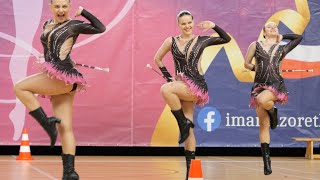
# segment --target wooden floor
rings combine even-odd
[[[76,156],[76,169],[78,172],[81,180],[93,180],[97,179],[114,180],[184,180],[185,170],[185,164],[184,157],[158,157],[140,156],[128,157],[124,156],[120,157],[116,156]],[[225,157],[209,156],[201,156],[202,168],[205,180],[279,180],[283,179],[288,180],[320,180],[320,160],[308,160],[302,157],[272,157],[272,165],[273,173],[268,176],[263,175],[262,167],[262,158],[258,157],[235,157],[231,156]],[[61,161],[59,156],[33,156],[34,160],[24,161],[16,161],[16,156],[0,156],[0,180],[24,180],[61,179],[62,171]]]

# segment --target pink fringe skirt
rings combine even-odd
[[[195,82],[191,80],[182,73],[179,73],[175,78],[176,80],[180,80],[184,82],[189,88],[192,94],[198,97],[195,103],[200,106],[203,106],[209,102],[209,96],[208,91],[200,87],[198,86],[200,85],[195,84]]]
[[[264,84],[259,84],[255,86],[254,86],[253,90],[251,94],[250,102],[249,107],[252,108],[256,108],[258,104],[256,101],[256,96],[262,92],[264,90],[270,90],[276,97],[277,98],[275,102],[280,104],[282,105],[287,103],[288,101],[288,96],[287,92],[280,92],[272,86]]]
[[[86,90],[87,84],[81,73],[80,73],[74,68],[67,70],[61,70],[54,64],[49,62],[45,62],[41,65],[40,69],[41,67],[42,72],[46,72],[47,74],[50,78],[54,78],[60,80],[64,82],[68,85],[77,83],[77,87],[76,91],[79,92]]]

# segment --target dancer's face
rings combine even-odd
[[[274,37],[279,35],[277,24],[273,22],[269,22],[265,24],[264,29],[264,36],[267,37]]]
[[[194,25],[194,23],[193,19],[191,15],[184,15],[178,18],[178,24],[180,28],[182,34],[188,35],[192,34],[193,29]]]
[[[69,12],[71,8],[70,0],[52,0],[50,6],[51,12],[53,13],[54,19],[56,23],[61,23],[69,19]]]

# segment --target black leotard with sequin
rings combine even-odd
[[[180,37],[172,37],[172,45],[171,50],[173,57],[174,61],[176,78],[184,81],[189,87],[192,93],[198,97],[196,104],[201,105],[208,103],[209,99],[208,88],[203,75],[200,74],[198,67],[199,61],[204,49],[209,46],[214,45],[223,44],[229,42],[231,39],[227,33],[222,29],[219,26],[215,25],[214,30],[218,33],[220,37],[204,36],[198,36],[190,40],[186,45],[183,52],[180,51],[175,41]],[[189,54],[189,48],[192,48]],[[194,39],[197,42],[193,43]],[[192,43],[194,45],[191,47]]]
[[[287,89],[284,83],[283,77],[281,75],[280,70],[280,66],[282,61],[287,54],[300,43],[302,39],[302,35],[292,34],[283,35],[283,39],[288,39],[291,41],[285,45],[275,44],[271,46],[268,52],[265,51],[262,46],[262,42],[256,42],[256,50],[254,56],[256,60],[256,72],[253,86],[251,96],[250,107],[256,107],[257,105],[256,100],[255,102],[255,97],[264,90],[269,90],[274,93],[277,98],[276,102],[283,104],[287,102],[288,98],[288,94]]]
[[[56,78],[63,81],[67,84],[78,84],[78,90],[81,90],[85,88],[86,82],[83,77],[81,73],[76,69],[75,70],[74,64],[70,57],[71,50],[76,41],[79,34],[95,34],[104,32],[106,28],[97,18],[83,8],[81,15],[91,22],[89,23],[78,20],[68,20],[62,23],[56,24],[52,24],[54,20],[49,20],[44,23],[43,27],[43,31],[40,38],[44,49],[44,55],[45,61],[42,65],[42,69],[47,72],[49,76]]]

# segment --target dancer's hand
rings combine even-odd
[[[85,9],[81,6],[79,6],[78,10],[76,12],[75,17],[80,16],[82,12],[83,9]]]
[[[207,32],[206,31],[215,27],[215,23],[214,23],[210,21],[203,21],[197,25],[198,28],[203,29],[203,32]]]
[[[74,66],[76,66],[76,62],[72,60],[70,60],[71,64]]]

